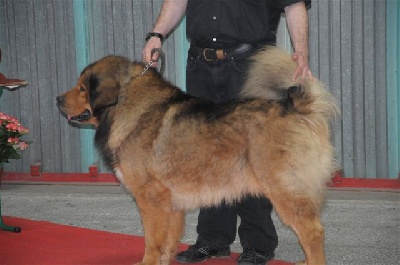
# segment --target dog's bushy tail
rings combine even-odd
[[[281,49],[272,46],[268,46],[253,56],[247,79],[245,83],[241,96],[244,98],[260,98],[268,100],[279,100],[283,101],[288,100],[293,106],[295,111],[301,114],[318,114],[328,120],[335,118],[338,113],[338,109],[335,100],[331,94],[320,81],[314,78],[313,80],[307,79],[300,82],[294,82],[291,80],[296,68],[296,63],[292,60],[291,55]]]

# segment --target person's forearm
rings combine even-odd
[[[159,15],[155,24],[151,32],[156,32],[162,34],[162,36],[166,37],[182,18],[185,13],[188,0],[164,0],[164,2]],[[153,66],[156,66],[159,55],[158,52],[152,53],[153,49],[158,49],[162,47],[162,39],[155,37],[151,37],[146,43],[142,52],[143,56],[143,61],[148,62],[153,61]]]
[[[304,2],[298,2],[300,3],[293,4],[285,8],[287,23],[293,46],[296,53],[302,54],[306,59],[308,56],[308,16],[306,8]]]
[[[308,16],[306,8],[304,2],[300,2],[291,5],[285,8],[287,23],[292,42],[294,48],[294,52],[292,55],[292,59],[297,63],[297,67],[292,77],[292,81],[298,81],[300,77],[301,81],[306,78],[312,79],[313,77],[308,64]]]
[[[162,7],[158,18],[154,26],[152,31],[160,33],[165,36],[176,26],[183,16],[186,10],[187,0],[165,0]]]

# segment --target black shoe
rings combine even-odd
[[[219,257],[229,257],[230,253],[230,248],[228,247],[221,249],[210,249],[208,246],[199,244],[195,244],[195,245],[188,246],[190,247],[185,251],[183,251],[177,254],[176,259],[178,262],[185,263],[192,263],[204,261],[210,258]]]
[[[257,249],[248,248],[244,248],[243,252],[236,261],[238,265],[265,265],[271,260],[274,258],[274,254],[267,254],[261,251],[255,250]]]

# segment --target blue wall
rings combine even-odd
[[[389,146],[388,150],[389,162],[389,174],[390,178],[399,178],[400,158],[400,141],[399,137],[400,131],[400,71],[399,73],[400,64],[400,2],[396,0],[388,0],[387,3],[387,50],[387,82],[388,112],[388,138]]]

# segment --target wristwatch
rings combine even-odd
[[[162,34],[155,32],[149,32],[146,36],[145,41],[146,39],[146,43],[151,37],[156,37],[160,39],[161,41],[162,42],[164,38]]]

